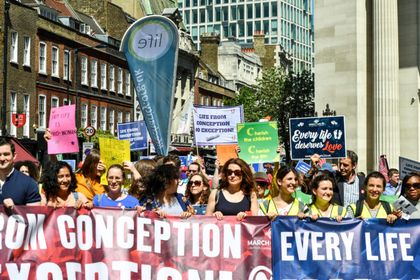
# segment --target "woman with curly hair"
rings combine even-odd
[[[293,197],[293,193],[294,194],[298,186],[298,174],[296,170],[292,167],[287,166],[283,166],[278,170],[273,179],[271,192],[272,194],[272,198],[260,203],[260,209],[262,213],[272,219],[279,215],[296,216],[299,212],[303,211],[304,204],[297,199]]]
[[[154,160],[150,159],[143,159],[138,161],[134,164],[134,168],[136,169],[140,176],[138,179],[133,178],[132,184],[131,185],[127,193],[139,199],[142,198],[146,191],[146,187],[144,182],[146,177],[150,176],[156,168],[157,164]]]
[[[39,171],[37,167],[32,161],[27,160],[25,161],[19,161],[15,162],[14,167],[14,168],[18,170],[24,174],[31,177],[37,182],[38,182],[39,178]]]
[[[81,207],[92,208],[92,203],[81,193],[76,191],[76,181],[74,173],[73,173],[70,165],[67,162],[59,161],[51,163],[50,167],[45,169],[42,177],[42,181],[44,193],[41,194],[41,205],[55,207],[53,208],[62,207],[73,207],[77,209]]]
[[[162,218],[168,215],[177,215],[183,218],[187,218],[194,214],[194,210],[188,200],[181,194],[177,193],[177,189],[179,181],[179,168],[169,164],[164,164],[157,167],[149,177],[145,178],[146,190],[146,194],[140,201],[140,206],[147,210],[153,210]]]
[[[258,211],[258,205],[257,196],[255,190],[255,184],[251,169],[245,161],[239,158],[233,158],[228,160],[222,168],[221,181],[218,189],[212,191],[210,195],[206,211],[206,215],[214,215],[218,220],[222,219],[224,215],[236,215],[239,220],[243,219],[248,214],[253,215],[257,215]]]
[[[203,215],[205,214],[209,196],[210,194],[210,188],[209,183],[207,179],[204,175],[200,174],[195,174],[188,180],[185,196],[191,203],[197,215]]]

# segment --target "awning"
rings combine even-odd
[[[38,166],[40,164],[38,160],[16,139],[14,138],[9,139],[14,143],[15,147],[16,157],[15,162],[20,161],[30,161],[34,163]]]

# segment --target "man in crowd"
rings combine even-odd
[[[398,196],[400,195],[401,191],[401,182],[399,179],[399,172],[397,169],[393,168],[390,168],[388,172],[388,176],[389,180],[387,184],[386,185],[383,195]]]
[[[347,157],[340,160],[339,167],[339,172],[337,180],[337,189],[334,190],[333,202],[338,204],[342,206],[347,206],[352,203],[356,203],[360,199],[364,197],[363,185],[365,177],[356,174],[356,169],[358,162],[358,156],[354,151],[348,150],[347,153]]]
[[[30,177],[25,175],[14,168],[14,161],[16,157],[15,147],[11,140],[1,136],[0,141],[0,203],[4,205],[7,208],[12,209],[16,205],[40,205],[41,198],[38,189],[37,183]]]

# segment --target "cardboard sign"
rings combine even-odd
[[[279,154],[277,153],[278,143],[278,131],[276,122],[255,122],[253,123],[244,123],[238,124],[238,141],[241,151],[239,157],[249,163],[279,162]]]
[[[243,122],[243,110],[242,106],[232,107],[212,107],[196,106],[193,108],[194,116],[194,138],[197,146],[202,146],[224,144],[232,144],[237,143],[237,135],[236,124]]]
[[[342,158],[346,157],[345,124],[344,116],[335,116],[332,117],[291,118],[289,122],[291,158],[294,160],[310,158],[313,154],[319,154],[323,158]]]
[[[52,138],[48,143],[48,154],[73,153],[79,152],[79,148],[77,136],[77,132],[75,122],[75,105],[73,105],[51,108],[49,123],[49,128],[51,132]]]
[[[220,163],[220,165],[224,165],[226,161],[232,158],[237,158],[238,156],[236,150],[237,145],[235,144],[232,144],[228,145],[216,145],[217,160],[218,159]]]
[[[420,170],[420,162],[419,162],[402,157],[399,157],[399,164],[400,178],[403,178],[411,172],[419,172]]]

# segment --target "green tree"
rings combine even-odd
[[[253,122],[258,121],[260,117],[256,111],[256,99],[255,90],[249,87],[245,87],[247,86],[241,88],[238,95],[233,99],[229,99],[225,98],[222,103],[226,106],[236,106],[243,105],[244,111],[244,116],[245,122]]]

